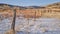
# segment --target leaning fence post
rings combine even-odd
[[[14,12],[13,21],[11,26],[11,30],[12,29],[14,34],[15,34],[15,26],[16,14],[16,10],[14,8]]]
[[[13,10],[14,12],[13,16],[14,14],[13,19],[11,26],[11,29],[4,33],[7,34],[16,34],[15,31],[15,26],[16,14],[16,9]]]

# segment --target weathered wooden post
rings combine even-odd
[[[16,34],[15,31],[15,26],[16,14],[16,10],[14,8],[14,12],[13,21],[11,25],[11,29],[6,32],[5,34]]]
[[[35,13],[34,16],[34,21],[36,21],[37,16],[36,15],[36,11],[33,13]]]
[[[13,21],[11,26],[11,30],[12,29],[14,34],[15,34],[15,26],[16,14],[16,10],[14,8],[14,12]]]

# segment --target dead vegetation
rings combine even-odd
[[[6,31],[5,34],[15,34],[15,31],[14,33],[13,29]]]

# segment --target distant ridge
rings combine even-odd
[[[0,3],[0,6],[5,7],[3,6],[7,6],[11,8],[16,7],[17,9],[17,7],[21,9],[36,9],[43,8],[55,6],[56,7],[60,7],[60,2],[58,2],[56,3],[50,4],[46,6],[41,6],[43,7],[39,6],[29,6],[25,7],[21,6],[12,5],[8,4]]]

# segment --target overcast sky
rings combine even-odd
[[[0,3],[10,4],[13,5],[24,6],[41,6],[53,3],[58,2],[60,2],[60,0],[0,0]]]

